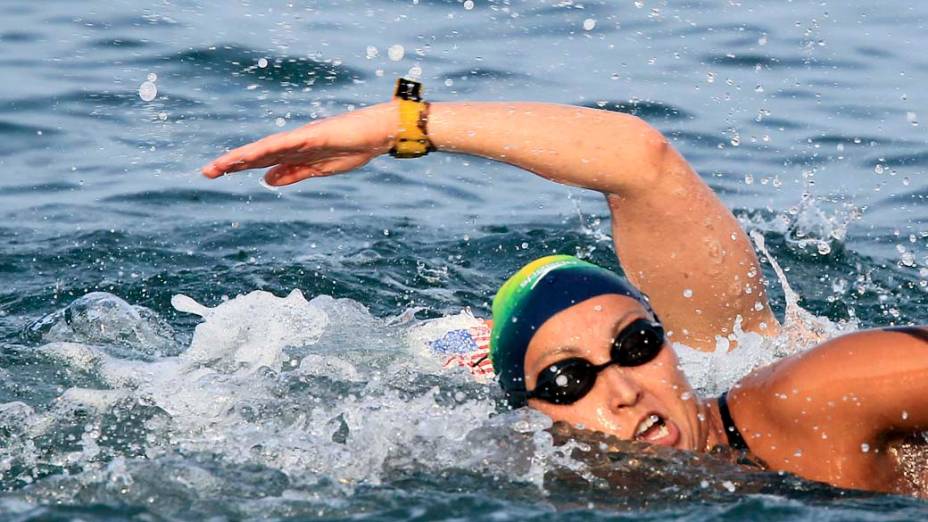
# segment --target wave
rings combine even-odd
[[[135,63],[150,65],[169,65],[195,71],[199,75],[209,74],[243,81],[260,82],[277,85],[284,83],[299,86],[310,85],[332,86],[349,84],[367,78],[365,71],[344,64],[337,60],[319,58],[304,56],[289,56],[247,48],[232,44],[218,44],[213,46],[185,51],[166,56],[140,59]],[[264,68],[258,64],[262,58],[268,62]]]
[[[416,484],[415,491],[452,483],[476,493],[507,491],[568,506],[578,498],[620,508],[731,500],[758,493],[814,492],[820,499],[845,498],[845,493],[787,476],[760,472],[733,454],[697,455],[576,431],[529,410],[507,411],[495,386],[474,382],[465,370],[446,369],[422,344],[420,332],[430,324],[409,320],[409,315],[379,320],[357,301],[320,296],[307,301],[299,290],[282,297],[256,291],[207,307],[179,294],[171,300],[177,312],[201,317],[189,342],[183,349],[158,315],[108,294],[89,294],[27,328],[33,348],[19,350],[6,368],[33,365],[62,385],[45,403],[0,402],[0,484],[6,491],[0,509],[28,509],[37,504],[114,503],[145,506],[161,516],[185,518],[220,501],[236,516],[254,515],[254,498],[289,496],[298,505],[276,502],[269,509],[325,509],[318,502],[349,497],[355,502],[374,491]],[[720,368],[737,366],[723,358],[687,367],[719,382]],[[473,319],[462,315],[443,319],[445,327]]]
[[[682,120],[690,120],[694,119],[694,115],[679,107],[669,104],[655,101],[643,100],[615,101],[607,100],[602,101],[581,103],[584,107],[604,109],[609,111],[625,113],[640,117],[646,120],[660,119],[673,121]]]

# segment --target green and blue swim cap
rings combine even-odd
[[[497,292],[492,304],[493,326],[490,341],[490,356],[498,379],[512,408],[526,405],[524,361],[530,340],[543,323],[562,310],[591,298],[607,294],[616,294],[631,297],[641,302],[648,311],[653,313],[646,297],[626,280],[611,271],[569,255],[552,255],[530,262],[508,279]]]

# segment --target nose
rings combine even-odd
[[[612,365],[604,370],[600,375],[597,383],[597,387],[603,387],[603,393],[608,394],[608,404],[614,411],[633,406],[638,403],[642,394],[642,389],[638,381],[629,375],[616,365]]]

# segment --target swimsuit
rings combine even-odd
[[[718,407],[724,430],[727,436],[729,446],[734,449],[739,450],[749,451],[748,446],[740,431],[735,424],[731,416],[727,401],[727,392],[723,392],[718,399]]]

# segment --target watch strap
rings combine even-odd
[[[434,149],[427,135],[427,124],[429,104],[422,100],[422,83],[404,78],[398,78],[394,94],[394,99],[398,103],[399,115],[399,125],[394,145],[389,152],[392,156],[398,158],[414,158],[423,156]]]

